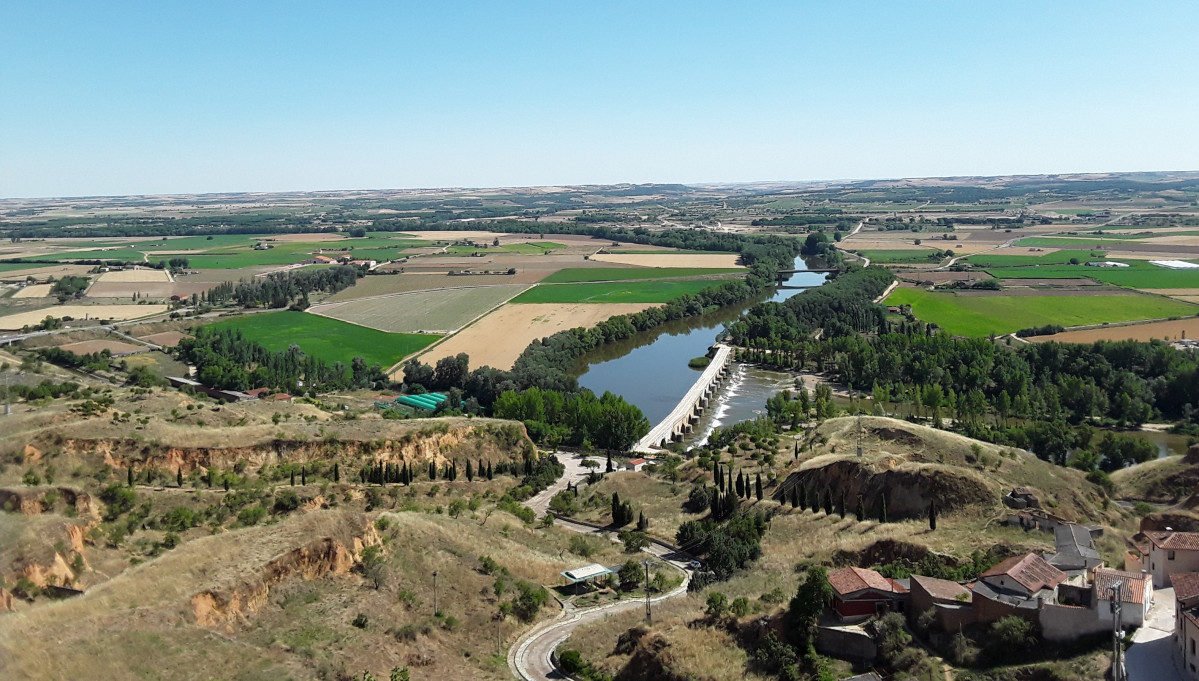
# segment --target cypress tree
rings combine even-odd
[[[224,491],[227,492],[229,491],[229,480],[227,476],[223,476],[223,481]]]
[[[737,498],[731,494],[725,496],[725,517],[729,518],[735,515],[739,506]]]
[[[743,478],[741,473],[739,472],[735,482],[736,488],[736,492],[738,497],[745,497],[745,486]]]
[[[807,510],[808,506],[808,496],[806,486],[802,485],[797,485],[798,489],[799,497],[799,507],[804,510]]]
[[[473,482],[474,475],[472,465],[468,458],[466,462],[465,475],[468,482]]]
[[[182,471],[181,467],[177,469],[177,486],[182,488],[183,484],[183,478]]]
[[[638,531],[645,532],[648,528],[648,522],[645,517],[642,510],[639,514],[637,526]]]
[[[930,531],[935,531],[937,526],[936,511],[935,501],[930,501],[928,516],[929,518],[929,525]]]
[[[294,467],[290,472],[290,486],[295,486],[295,476]]]
[[[723,468],[718,463],[714,463],[714,482],[718,490],[723,489],[724,481]]]
[[[846,495],[844,491],[842,491],[839,501],[838,507],[838,511],[841,518],[843,519],[847,516],[846,507]]]
[[[613,492],[611,500],[611,515],[613,520],[613,524],[619,525],[619,520],[622,509],[618,492]]]
[[[428,467],[428,473],[430,480],[437,480],[437,471],[435,462],[430,461]]]
[[[760,472],[756,475],[755,486],[755,496],[758,501],[763,501],[763,487]]]
[[[491,462],[489,461],[487,465],[487,480],[494,480],[494,470]]]
[[[710,497],[709,506],[711,515],[714,520],[719,520],[722,507],[721,493],[719,489],[716,489]]]
[[[887,521],[886,506],[885,495],[880,495],[879,511],[878,516],[878,521],[881,523],[886,523]]]
[[[207,487],[210,488],[212,487],[213,479],[213,471],[210,467],[206,472],[205,476]]]
[[[824,498],[824,508],[826,515],[832,515],[833,509],[833,501],[832,494],[831,490],[827,492]]]
[[[799,448],[799,444],[798,439],[795,440],[794,451],[794,457],[793,457],[796,461],[798,458]]]
[[[611,453],[609,452],[606,458],[606,466],[605,471],[610,473],[614,471],[612,462]]]
[[[790,503],[793,510],[799,506],[799,494],[798,490],[799,486],[797,485],[791,488],[790,495]]]
[[[339,482],[340,478],[339,471],[339,464],[335,462],[333,470],[333,476],[334,482]]]
[[[306,467],[302,466],[301,471],[301,482],[302,486],[307,484],[306,479]],[[294,477],[294,473],[293,471],[293,475]]]
[[[134,478],[132,464],[127,469],[128,486],[131,488],[134,486]]]

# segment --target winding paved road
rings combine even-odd
[[[552,665],[551,656],[555,649],[581,625],[603,618],[610,614],[644,607],[645,603],[643,599],[631,599],[599,607],[579,610],[568,603],[556,618],[542,623],[525,633],[508,649],[508,665],[515,677],[524,681],[540,681],[566,678]],[[587,476],[588,469],[581,466],[582,457],[559,454],[559,459],[566,467],[566,473],[551,486],[525,503],[540,515],[547,509],[550,499],[570,482],[576,482]],[[662,543],[654,543],[644,550],[681,570],[685,576],[681,585],[670,592],[651,599],[651,604],[685,595],[692,575],[686,564],[692,558]],[[556,517],[555,525],[576,532],[600,535],[607,534],[604,530]]]

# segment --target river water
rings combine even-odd
[[[689,367],[688,360],[706,354],[709,347],[724,333],[725,325],[734,321],[751,306],[765,300],[779,302],[801,292],[806,287],[820,286],[826,279],[825,273],[802,272],[794,274],[770,295],[744,304],[719,309],[701,316],[667,323],[623,341],[603,346],[581,358],[574,368],[580,384],[598,394],[608,391],[621,395],[629,402],[639,407],[653,425],[657,423],[671,412],[681,397],[696,381],[700,371]],[[693,439],[699,443],[715,426],[734,423],[755,417],[763,408],[767,398],[792,385],[794,380],[787,374],[733,364],[733,372],[720,391],[716,400],[701,421]],[[801,269],[807,266],[797,257],[794,268]]]

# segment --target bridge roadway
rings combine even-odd
[[[715,355],[696,381],[666,418],[653,427],[646,435],[633,446],[633,451],[649,454],[655,452],[666,443],[678,440],[691,431],[699,416],[707,406],[717,386],[727,373],[727,365],[733,348],[717,343]]]

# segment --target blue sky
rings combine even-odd
[[[0,197],[636,182],[706,182],[1095,171],[1199,169],[1199,54],[1194,45],[1199,2],[595,2],[66,2],[7,0],[0,4]]]

